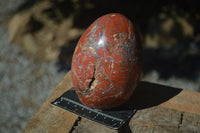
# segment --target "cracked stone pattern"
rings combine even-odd
[[[91,24],[89,28],[85,32],[82,36],[77,45],[73,56],[72,63],[72,74],[73,84],[77,94],[81,102],[87,106],[94,108],[101,109],[108,109],[119,106],[125,102],[130,98],[134,91],[138,80],[140,75],[142,62],[141,49],[141,45],[135,30],[130,20],[125,17],[121,14],[113,13],[101,17]]]

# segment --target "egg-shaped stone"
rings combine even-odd
[[[118,106],[122,104],[127,101],[131,97],[134,92],[138,80],[141,72],[142,59],[141,46],[137,33],[131,21],[124,16],[120,14],[116,13],[112,13],[101,17],[94,21],[84,33],[81,37],[77,45],[73,56],[71,69],[73,85],[78,96],[80,101],[85,105],[92,108],[103,109],[110,109]]]

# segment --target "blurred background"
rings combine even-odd
[[[200,91],[200,10],[199,6],[200,2],[196,1],[176,0],[169,0],[165,1],[155,0],[148,1],[142,0],[67,0],[0,0],[0,96],[1,100],[0,111],[0,132],[3,133],[21,132],[30,118],[32,117],[50,93],[62,79],[65,74],[70,70],[72,54],[77,43],[80,37],[87,27],[97,18],[108,13],[115,12],[123,14],[135,23],[142,39],[144,62],[143,60],[143,67],[142,80],[170,86],[185,89],[196,91]]]

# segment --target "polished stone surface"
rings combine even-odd
[[[77,94],[80,100],[83,104],[92,108],[103,109],[108,109],[119,106],[128,100],[132,95],[134,91],[141,72],[142,59],[141,46],[140,42],[134,27],[130,20],[124,16],[116,13],[112,13],[101,17],[91,24],[82,36],[79,41],[77,45],[73,56],[72,63],[72,74],[73,84]]]

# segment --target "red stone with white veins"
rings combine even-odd
[[[141,45],[138,37],[131,21],[124,16],[120,14],[116,13],[111,13],[113,14],[108,14],[99,18],[89,26],[89,27],[82,36],[79,41],[77,45],[73,56],[72,63],[72,75],[73,85],[78,96],[81,102],[85,105],[92,108],[103,109],[108,109],[116,107],[122,104],[128,100],[132,95],[134,91],[141,72],[142,59],[141,50]]]

